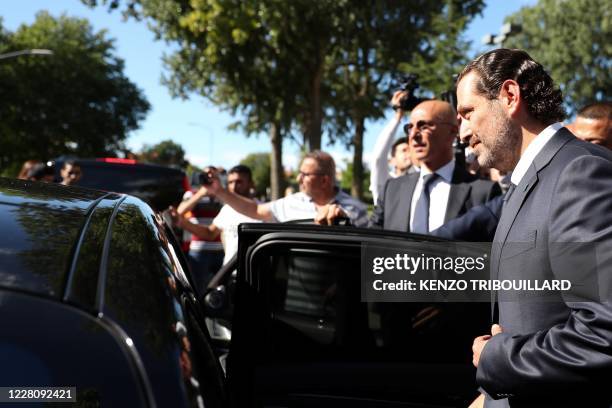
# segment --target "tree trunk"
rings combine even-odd
[[[353,176],[351,190],[351,195],[363,201],[363,141],[365,129],[365,120],[362,114],[355,118],[355,131],[353,139],[353,146],[354,150],[353,157]]]
[[[282,162],[282,142],[281,125],[278,123],[273,123],[270,128],[269,136],[271,141],[272,149],[270,156],[270,165],[271,199],[274,200],[280,198],[284,195],[284,170]]]
[[[321,86],[323,78],[323,58],[320,58],[316,68],[315,74],[312,78],[310,85],[309,100],[310,108],[309,117],[309,121],[306,132],[307,147],[309,151],[317,150],[321,150],[322,128],[322,113],[321,90]]]

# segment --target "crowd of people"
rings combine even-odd
[[[205,168],[202,184],[196,191],[187,192],[182,203],[169,211],[175,225],[192,234],[189,257],[198,288],[203,290],[219,268],[234,259],[238,246],[238,227],[241,223],[307,220],[324,226],[347,220],[353,226],[407,232],[464,241],[495,242],[491,254],[491,277],[502,279],[551,279],[564,273],[563,254],[555,254],[552,249],[556,243],[603,243],[606,251],[597,253],[595,261],[603,302],[571,302],[559,297],[556,302],[541,303],[503,302],[494,294],[492,332],[474,338],[473,359],[482,393],[475,402],[476,406],[486,400],[487,406],[567,406],[567,393],[556,393],[550,387],[556,383],[575,390],[590,381],[601,385],[612,371],[612,294],[610,277],[612,229],[612,102],[594,102],[580,109],[574,122],[564,124],[563,97],[543,67],[522,50],[497,49],[484,54],[467,65],[457,79],[457,108],[442,100],[425,100],[406,114],[399,100],[408,96],[404,90],[394,93],[390,102],[396,113],[377,138],[372,154],[370,187],[376,207],[368,217],[367,205],[338,188],[334,158],[328,153],[316,150],[303,156],[297,177],[299,190],[274,201],[260,202],[254,198],[254,182],[251,169],[241,164],[229,169],[225,184],[214,167]],[[19,174],[20,179],[53,182],[56,170],[48,163],[27,161]],[[73,185],[82,176],[80,167],[67,160],[60,171],[62,185]],[[511,243],[529,243],[527,248],[512,256]],[[597,392],[592,393],[593,403],[610,401]],[[456,142],[467,146],[457,158]]]
[[[227,224],[216,223],[204,228],[188,227],[192,232],[211,238],[247,219],[274,222],[311,218],[318,224],[331,224],[340,217],[348,218],[353,225],[432,235],[461,240],[492,241],[491,279],[553,279],[565,275],[575,262],[569,254],[554,249],[558,243],[603,243],[603,252],[598,246],[589,272],[597,275],[601,299],[570,301],[561,294],[551,302],[504,301],[503,293],[493,292],[491,332],[475,338],[472,351],[481,393],[472,406],[568,406],[569,400],[583,401],[584,395],[554,391],[560,385],[570,390],[588,390],[594,404],[608,407],[610,398],[600,391],[612,369],[612,322],[610,270],[612,250],[612,103],[598,101],[580,109],[574,123],[564,124],[563,98],[545,69],[522,50],[499,49],[486,53],[468,64],[457,79],[457,110],[445,101],[427,100],[412,109],[407,123],[401,127],[405,114],[399,107],[399,99],[406,96],[397,91],[390,101],[397,111],[374,144],[371,185],[376,207],[368,220],[364,204],[342,192],[336,185],[334,160],[329,154],[317,150],[303,157],[298,176],[299,192],[268,203],[255,202],[246,191],[223,187],[212,171],[210,184],[201,187],[194,197],[215,196],[240,215]],[[457,160],[452,144],[458,139],[466,145],[465,160]],[[511,246],[516,242],[530,245],[518,252]],[[235,244],[225,239],[225,247],[235,253]],[[179,211],[174,214],[179,225],[186,225]],[[406,135],[395,138],[400,127]]]
[[[52,162],[45,162],[45,163],[35,160],[29,160],[24,162],[17,178],[23,180],[47,182],[51,183],[56,181],[55,168],[55,164]],[[60,171],[60,180],[57,181],[63,185],[73,185],[77,183],[81,177],[81,167],[73,161],[68,161],[64,162],[64,163]]]
[[[449,239],[483,242],[492,241],[500,218],[505,195],[511,184],[512,170],[491,167],[493,163],[480,164],[470,140],[475,140],[470,121],[457,114],[453,106],[442,100],[427,100],[413,107],[406,124],[401,124],[407,114],[400,107],[399,100],[406,96],[406,91],[397,91],[390,100],[396,113],[377,138],[372,155],[370,189],[375,200],[374,210],[368,219],[365,204],[343,192],[337,187],[335,162],[330,154],[320,151],[311,152],[302,159],[297,177],[299,192],[290,192],[283,198],[269,202],[259,202],[253,198],[254,184],[250,168],[243,165],[235,166],[228,173],[226,189],[212,166],[204,170],[210,179],[210,184],[203,185],[195,192],[188,192],[177,209],[171,209],[176,225],[193,234],[190,258],[201,279],[200,284],[205,286],[222,263],[219,258],[219,238],[225,252],[223,263],[227,263],[237,251],[237,226],[245,222],[281,222],[299,220],[313,220],[318,224],[332,224],[340,218],[348,218],[353,226],[376,228],[433,235]],[[565,126],[580,139],[612,149],[612,102],[595,102],[579,110],[575,121]],[[216,203],[218,207],[216,216],[194,216],[193,210],[197,203]],[[454,145],[458,139],[465,144],[465,160],[457,160]],[[396,137],[400,128],[404,131],[404,136]],[[207,243],[209,250],[202,250]]]

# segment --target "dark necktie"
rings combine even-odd
[[[437,179],[438,175],[434,173],[423,176],[423,180],[421,193],[415,207],[415,213],[413,219],[413,227],[412,232],[424,234],[429,234],[429,218],[430,196],[430,191],[432,183]]]

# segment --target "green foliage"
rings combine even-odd
[[[170,140],[165,140],[152,146],[144,145],[139,155],[141,160],[152,163],[170,166],[181,167],[185,167],[187,164],[185,158],[185,152],[182,146]]]
[[[340,183],[340,188],[345,191],[350,191],[353,185],[354,171],[354,163],[347,161],[345,162],[346,168],[342,173]],[[369,192],[370,171],[365,168],[362,181],[362,189],[364,193],[363,201],[367,203],[371,203],[373,199],[370,190]]]
[[[242,160],[241,159],[240,164],[248,166],[251,169],[255,186],[256,196],[259,197],[266,196],[267,190],[270,186],[271,165],[270,160],[270,153],[251,153]]]
[[[469,23],[476,15],[481,13],[484,7],[484,0],[447,0],[439,3],[443,6],[433,18],[431,24],[431,30],[433,34],[425,38],[420,51],[400,65],[402,71],[419,75],[420,90],[426,93],[430,93],[437,98],[442,93],[454,88],[454,78],[469,61],[468,52],[470,43],[463,38],[463,33]]]
[[[52,49],[53,56],[27,55],[0,60],[0,115],[2,119],[0,127],[0,169],[16,167],[28,159],[47,159],[61,155],[95,156],[110,155],[123,148],[123,143],[129,131],[136,129],[150,107],[140,90],[123,75],[124,62],[114,55],[113,40],[109,39],[105,31],[95,32],[86,20],[63,16],[56,18],[45,12],[39,12],[32,26],[22,25],[14,33],[3,31],[0,37],[0,53],[36,48]]]
[[[124,0],[81,0],[90,5],[105,4],[111,9],[123,3],[127,14],[147,18],[158,36],[177,45],[176,51],[164,59],[170,74],[164,79],[173,95],[185,98],[192,93],[200,94],[241,118],[231,128],[244,130],[248,134],[277,129],[283,137],[291,137],[309,150],[321,148],[321,134],[326,131],[332,141],[339,140],[355,148],[356,178],[362,178],[362,152],[365,120],[381,118],[391,96],[392,79],[401,69],[421,74],[423,86],[433,93],[448,89],[452,83],[452,75],[465,60],[462,53],[467,45],[459,38],[466,25],[484,6],[484,0],[448,0],[444,2],[424,0],[405,0],[398,2],[378,0]],[[272,144],[277,153],[280,148]]]
[[[535,6],[523,8],[518,12],[506,18],[506,22],[522,25],[522,32],[512,36],[504,42],[504,46],[510,48],[521,48],[529,52],[532,57],[542,64],[561,88],[571,113],[594,100],[606,100],[612,96],[612,3],[608,0],[540,0]]]

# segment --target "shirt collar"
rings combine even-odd
[[[299,193],[295,193],[296,199],[297,198],[301,201],[309,202],[315,204],[313,198],[305,193],[303,192],[297,192]],[[343,191],[337,187],[336,186],[334,190],[336,194],[329,200],[328,204],[334,204],[338,202],[340,197],[342,193],[343,195]]]
[[[528,145],[512,173],[511,180],[513,184],[518,185],[528,170],[535,158],[549,141],[563,126],[560,122],[548,126],[535,137],[529,145]]]
[[[443,166],[439,168],[434,172],[443,179],[449,183],[451,182],[455,167],[455,160],[454,158]],[[421,179],[427,175],[433,172],[424,166],[421,166],[420,172],[419,176]]]

